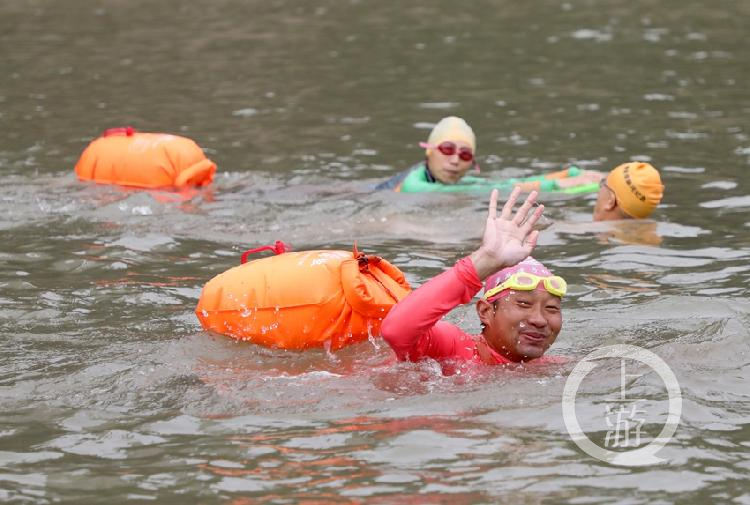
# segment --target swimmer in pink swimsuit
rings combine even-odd
[[[546,267],[529,256],[536,244],[538,233],[533,227],[543,213],[543,205],[530,212],[538,194],[533,191],[514,215],[513,210],[521,189],[516,187],[497,216],[497,189],[491,193],[488,215],[481,246],[469,256],[458,261],[455,266],[425,283],[392,308],[380,327],[382,335],[402,361],[416,361],[426,358],[441,360],[451,359],[489,364],[502,364],[531,361],[542,357],[558,335],[562,326],[561,299],[566,291],[565,280],[552,274]],[[482,326],[481,335],[469,335],[456,326],[439,320],[459,304],[468,303],[481,288],[486,278],[485,292],[475,307]]]

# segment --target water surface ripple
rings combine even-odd
[[[38,1],[0,4],[0,172],[4,178],[0,208],[0,501],[16,503],[76,502],[242,503],[750,503],[750,394],[748,194],[744,176],[750,167],[748,3],[664,0],[543,2],[424,3],[274,0],[260,5],[232,0],[205,2]],[[631,159],[650,161],[662,171],[667,193],[652,221],[591,224],[592,196],[544,198],[551,226],[542,234],[536,256],[569,281],[564,327],[552,353],[568,359],[557,366],[461,370],[447,376],[437,363],[399,364],[378,338],[329,355],[325,351],[294,354],[244,345],[202,332],[193,311],[204,282],[237,263],[242,250],[281,239],[300,249],[361,249],[391,259],[416,287],[477,247],[486,205],[485,195],[405,195],[371,191],[375,183],[420,159],[418,143],[441,116],[459,114],[475,127],[482,173],[494,178],[536,174],[572,163],[604,171]],[[674,439],[658,454],[669,462],[644,468],[615,467],[584,455],[568,435],[559,406],[565,382],[576,362],[598,347],[620,343],[644,346],[668,362],[683,389],[682,419]],[[72,167],[86,144],[107,127],[124,125],[191,136],[220,167],[215,184],[184,200],[174,193],[99,186],[77,182]],[[619,392],[619,364],[611,361],[593,371],[577,394],[578,421],[600,444],[605,438],[604,399]],[[667,414],[662,380],[647,370],[628,384],[649,412],[646,440],[654,439]],[[447,317],[470,332],[480,330],[470,304]]]

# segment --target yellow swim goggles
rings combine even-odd
[[[529,291],[536,289],[539,283],[542,282],[546,290],[551,294],[562,298],[567,293],[567,283],[562,277],[554,276],[541,277],[533,274],[522,272],[517,272],[512,275],[502,283],[486,292],[483,296],[484,299],[488,299],[506,289]]]

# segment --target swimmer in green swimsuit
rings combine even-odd
[[[598,182],[602,175],[597,172],[585,171],[573,166],[561,171],[545,175],[501,180],[490,180],[466,174],[472,167],[479,173],[479,167],[475,158],[476,138],[472,129],[462,118],[450,116],[440,120],[432,130],[426,143],[422,142],[420,146],[425,148],[425,160],[418,163],[403,172],[376,186],[375,190],[386,189],[407,193],[428,192],[454,192],[487,191],[494,188],[510,191],[514,186],[520,186],[523,191],[551,191],[569,193],[594,192],[598,190]]]
[[[425,148],[426,159],[418,163],[377,186],[375,189],[392,189],[398,192],[446,191],[456,191],[450,188],[458,183],[472,167],[479,169],[473,154],[476,148],[476,137],[471,127],[462,119],[451,115],[440,120],[432,130],[426,143],[420,143],[420,146]]]

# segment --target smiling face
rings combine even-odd
[[[473,161],[464,161],[460,159],[458,152],[462,149],[467,149],[471,150],[471,145],[463,141],[455,141],[451,140],[457,147],[456,152],[452,155],[445,155],[436,148],[429,149],[427,153],[427,165],[432,175],[440,182],[444,184],[456,184],[473,165]]]
[[[541,357],[557,338],[562,326],[561,299],[540,288],[530,291],[511,291],[506,295],[501,296],[496,302],[492,303],[483,299],[478,302],[477,309],[480,320],[485,327],[483,333],[486,343],[500,354],[514,362],[527,361]]]

